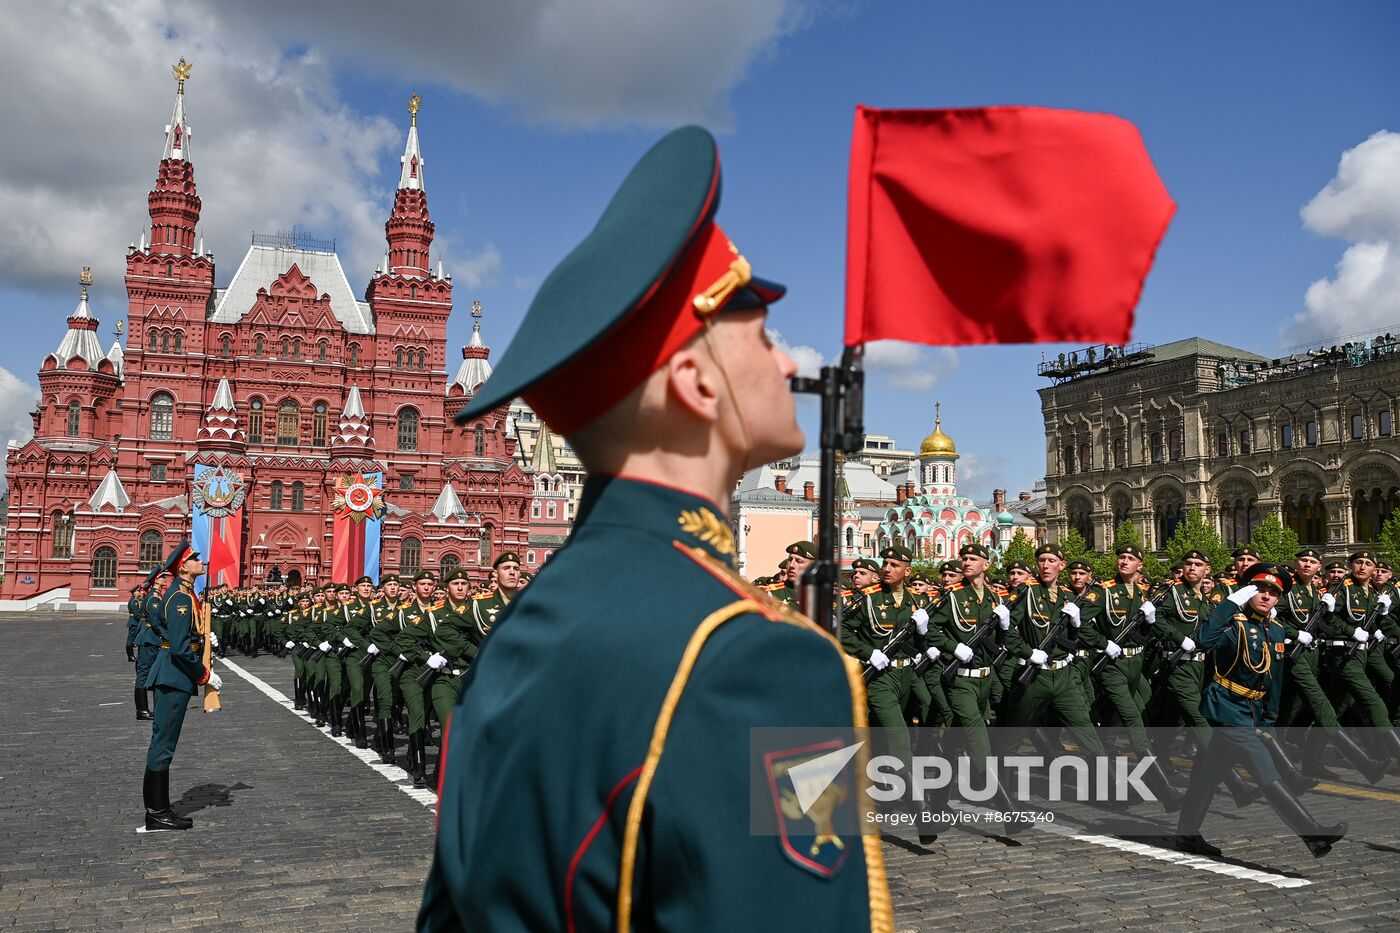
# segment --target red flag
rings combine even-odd
[[[846,343],[849,347],[884,338],[938,345],[1075,341],[1123,344],[1129,340],[1134,308],[1158,245],[1176,208],[1152,165],[1137,128],[1112,115],[1023,107],[940,110],[880,110],[858,107],[853,138],[849,190]]]

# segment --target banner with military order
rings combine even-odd
[[[206,557],[206,573],[196,580],[196,592],[203,592],[206,586],[226,585],[234,589],[241,585],[241,556],[243,507],[248,491],[248,483],[241,474],[229,467],[195,463],[191,490],[192,538],[194,551]]]

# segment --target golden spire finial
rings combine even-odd
[[[482,316],[483,310],[480,300],[473,300],[471,307],[471,316],[475,319],[479,320]]]
[[[941,426],[941,402],[937,401],[935,403],[935,427],[937,428]]]
[[[411,116],[412,125],[416,127],[416,120],[421,104],[422,99],[420,95],[415,92],[411,96],[407,101],[408,111]]]
[[[184,83],[189,78],[192,68],[192,64],[187,62],[182,56],[178,63],[172,66],[172,70],[177,80],[178,93],[183,95]]]
[[[82,290],[82,299],[87,300],[89,289],[93,281],[91,270],[90,266],[83,266],[80,275],[80,283]]]

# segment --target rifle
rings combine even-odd
[[[994,614],[973,633],[971,639],[964,643],[975,653],[980,646],[990,635],[992,631],[999,623],[998,617]],[[945,687],[949,686],[955,681],[957,668],[963,663],[954,656],[951,660],[943,669],[941,675],[942,682]],[[955,598],[950,594],[948,598]]]
[[[1047,652],[1061,636],[1066,626],[1068,617],[1063,611],[1062,605],[1061,612],[1051,625],[1037,650]],[[1038,665],[1027,662],[1025,668],[1017,677],[1017,682],[1023,687],[1028,687],[1035,679],[1042,668]],[[1080,606],[1082,595],[1074,597],[1071,601],[1076,607]],[[1087,586],[1084,592],[1088,592]]]
[[[838,453],[858,453],[864,446],[863,403],[864,374],[862,367],[863,346],[844,348],[839,365],[822,367],[818,378],[794,377],[790,384],[793,392],[819,395],[821,399],[820,468],[821,495],[818,513],[817,560],[803,573],[802,582],[802,611],[823,629],[839,637],[839,616],[836,610],[836,586],[839,570],[836,560],[836,481]]]
[[[1378,597],[1376,602],[1362,619],[1358,627],[1372,635],[1378,627],[1383,615],[1380,610],[1380,605]],[[1363,649],[1363,644],[1355,641],[1348,649],[1348,659],[1352,658]]]
[[[1174,581],[1168,579],[1159,582],[1153,591],[1149,592],[1147,601],[1152,603],[1158,610],[1169,594]],[[1125,640],[1134,635],[1136,631],[1145,620],[1146,617],[1139,608],[1119,633],[1118,637]],[[1105,667],[1116,660],[1103,653],[1095,661],[1091,668],[1091,674],[1096,675],[1100,674]]]
[[[916,631],[916,625],[911,618],[901,629],[894,633],[880,650],[892,661],[891,652],[898,649],[902,643],[908,639],[910,635]],[[866,683],[870,682],[883,671],[867,664],[862,676]]]
[[[1325,603],[1319,598],[1318,603],[1313,609],[1302,630],[1315,638],[1322,621],[1328,612]],[[1286,659],[1291,662],[1297,661],[1307,646],[1295,640],[1286,654]],[[1339,581],[1323,592],[1332,595],[1335,600],[1340,593],[1342,585]]]
[[[359,666],[362,670],[369,670],[372,666],[374,660],[377,656],[377,654],[366,653],[358,662]]]
[[[210,607],[206,604],[202,606],[198,615],[196,631],[202,636],[203,645],[202,656],[202,662],[206,670],[212,671],[211,650],[212,646],[210,637],[211,627]],[[206,713],[218,711],[222,708],[218,690],[214,688],[212,684],[206,683],[204,687],[203,698],[203,711]]]
[[[431,667],[425,667],[424,671],[419,674],[415,679],[419,686],[426,690],[430,688],[432,684],[440,674],[440,671]]]

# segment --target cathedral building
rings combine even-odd
[[[12,608],[58,601],[124,603],[127,591],[182,538],[203,531],[223,582],[329,581],[359,568],[371,574],[465,565],[477,582],[486,579],[493,557],[504,549],[519,551],[528,569],[537,569],[563,541],[568,529],[567,493],[556,465],[544,455],[522,463],[508,425],[508,405],[459,428],[451,419],[491,371],[480,329],[481,305],[472,303],[473,332],[459,365],[450,360],[446,329],[453,307],[453,278],[429,264],[433,237],[414,95],[393,209],[385,222],[387,253],[358,297],[331,243],[294,235],[256,236],[225,286],[218,286],[214,258],[196,235],[201,212],[181,76],[149,203],[150,231],[127,250],[125,348],[119,338],[104,351],[84,269],[81,295],[53,352],[41,362],[33,439],[8,450],[7,560],[0,602]]]

